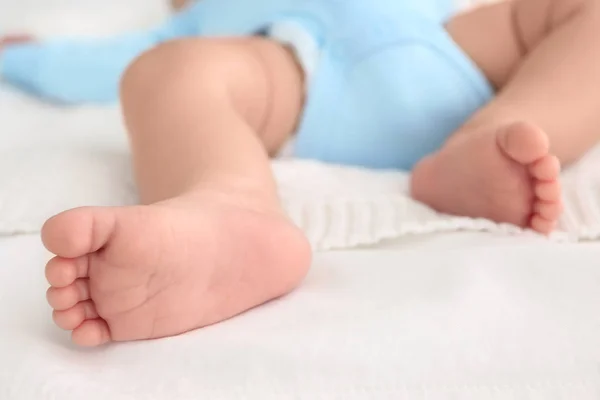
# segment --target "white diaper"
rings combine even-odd
[[[297,59],[305,74],[306,86],[308,86],[315,71],[320,57],[320,50],[318,45],[312,34],[304,27],[300,23],[290,20],[276,23],[269,28],[266,32],[266,36],[292,49],[296,55]]]
[[[270,38],[290,48],[296,56],[299,64],[303,71],[305,80],[305,91],[309,86],[313,75],[316,69],[320,56],[320,50],[316,41],[309,31],[296,21],[289,20],[276,23],[265,32],[265,36]],[[294,153],[294,136],[282,147],[277,158],[284,158],[293,157]]]

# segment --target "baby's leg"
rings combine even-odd
[[[600,139],[600,80],[600,3],[596,0],[517,0],[483,8],[471,14],[457,17],[447,28],[465,50],[483,70],[491,81],[500,91],[498,97],[471,120],[462,130],[470,132],[481,126],[525,119],[535,124],[547,134],[550,140],[550,150],[565,166],[576,161]],[[487,32],[478,36],[476,32]]]
[[[486,74],[499,91],[498,96],[465,124],[440,152],[426,159],[415,168],[413,180],[413,195],[442,212],[487,218],[533,228],[544,233],[551,231],[561,211],[560,190],[558,183],[559,161],[566,165],[578,159],[600,139],[600,92],[597,88],[600,82],[600,4],[597,0],[516,0],[486,6],[457,17],[447,25],[449,32]]]
[[[126,72],[122,86],[122,100],[133,151],[136,175],[143,207],[85,208],[68,211],[49,220],[43,230],[43,240],[48,249],[57,255],[47,266],[47,277],[51,285],[48,295],[56,323],[63,329],[72,330],[74,343],[91,346],[109,342],[156,338],[174,335],[222,321],[288,292],[300,283],[310,265],[310,249],[303,235],[283,215],[269,165],[268,152],[275,152],[292,131],[301,108],[303,87],[301,74],[292,55],[280,45],[261,39],[219,40],[189,39],[162,45],[139,58]]]

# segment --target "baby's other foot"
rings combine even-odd
[[[118,208],[84,208],[68,211],[49,220],[43,228],[43,239],[47,248],[57,256],[46,266],[46,275],[51,286],[47,294],[48,302],[54,309],[53,317],[58,327],[73,331],[72,338],[77,345],[96,346],[112,341],[127,341],[158,338],[176,335],[222,321],[289,292],[301,282],[310,264],[310,248],[304,236],[276,210],[254,211],[213,196],[196,196],[192,198],[176,198],[156,205]]]
[[[559,183],[560,164],[557,158],[549,153],[549,141],[547,135],[537,127],[527,123],[519,122],[500,127],[493,131],[480,131],[453,137],[439,152],[426,158],[417,165],[413,172],[411,188],[413,197],[440,212],[476,218],[485,218],[501,223],[508,223],[547,234],[554,230],[562,210],[561,191]]]

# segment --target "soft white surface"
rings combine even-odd
[[[67,335],[53,327],[44,296],[43,266],[48,257],[36,234],[0,239],[0,400],[85,400],[291,399],[528,400],[597,400],[600,396],[600,316],[600,244],[554,244],[535,236],[510,236],[497,232],[493,234],[462,233],[412,236],[383,243],[378,250],[319,253],[306,283],[294,294],[220,325],[176,338],[149,342],[117,345],[87,352],[69,346]],[[123,154],[124,138],[116,110],[55,110],[0,89],[0,147],[5,168],[0,170],[0,214],[9,225],[24,222],[15,216],[32,216],[29,228],[35,227],[53,207],[69,207],[74,187],[80,185],[76,202],[104,204],[131,198],[131,187],[123,183],[116,192],[113,182],[128,182],[121,177],[127,169]],[[160,5],[150,0],[107,1],[77,0],[30,0],[18,2],[18,8],[37,4],[48,10],[60,5],[77,17],[78,26],[86,26],[91,14],[105,16],[117,6],[129,13],[132,4],[150,5],[150,10],[160,10]],[[14,24],[35,20],[39,31],[55,31],[56,24],[35,14],[23,20],[14,0],[0,0],[0,20]],[[5,189],[10,182],[18,183],[19,191]],[[289,181],[293,181],[297,170],[288,170]],[[77,30],[64,23],[63,31]],[[107,27],[97,22],[98,32]]]
[[[600,396],[598,364],[600,360],[600,284],[600,245],[553,245],[532,240],[523,244],[518,238],[461,237],[454,235],[450,241],[421,239],[395,251],[370,251],[334,252],[318,255],[314,266],[303,287],[292,295],[222,324],[179,337],[157,341],[116,345],[86,352],[69,346],[68,336],[52,326],[49,309],[44,304],[43,262],[48,258],[35,236],[0,239],[0,400],[122,400],[253,399],[260,400],[305,399],[350,399],[570,400],[597,400]]]

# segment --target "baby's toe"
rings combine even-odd
[[[525,165],[535,162],[548,154],[549,141],[547,135],[540,129],[536,126],[526,122],[517,122],[504,127],[498,132],[497,141],[504,154],[516,162]]]
[[[558,180],[552,181],[543,181],[535,183],[535,196],[540,200],[544,202],[559,202],[561,198],[561,188],[560,184]]]
[[[54,287],[65,287],[73,283],[77,278],[77,269],[72,260],[56,257],[47,263],[45,273],[47,281]]]
[[[550,221],[554,221],[559,218],[563,211],[563,205],[561,201],[553,202],[548,202],[538,201],[534,206],[534,213],[546,220]]]
[[[46,248],[52,253],[65,258],[77,258],[96,251],[103,247],[110,237],[114,229],[115,220],[113,211],[109,208],[98,208],[88,207],[67,211],[49,219],[44,225],[42,229],[42,240]]]
[[[540,181],[552,181],[558,179],[560,173],[561,167],[560,162],[557,157],[552,155],[548,155],[534,163],[530,167],[530,173],[532,177]]]
[[[78,327],[86,320],[98,318],[98,314],[92,301],[88,300],[79,303],[67,310],[61,311],[53,311],[53,318],[56,325],[65,330],[72,330]]]
[[[89,259],[87,255],[76,259],[67,259],[59,257],[56,257],[49,261],[46,267],[45,274],[48,281],[51,285],[57,288],[61,288],[69,286],[78,278],[86,278],[88,274]]]
[[[531,220],[531,228],[536,231],[542,234],[547,235],[551,233],[555,230],[557,224],[556,220],[547,220],[538,215],[534,215]]]
[[[88,347],[100,346],[111,341],[110,332],[107,323],[101,319],[85,320],[81,325],[74,330],[72,336],[72,341],[79,346]]]
[[[52,287],[47,290],[47,299],[50,306],[57,311],[62,311],[67,310],[73,307],[79,302],[90,299],[89,282],[87,279],[78,279],[70,285],[66,287]]]

